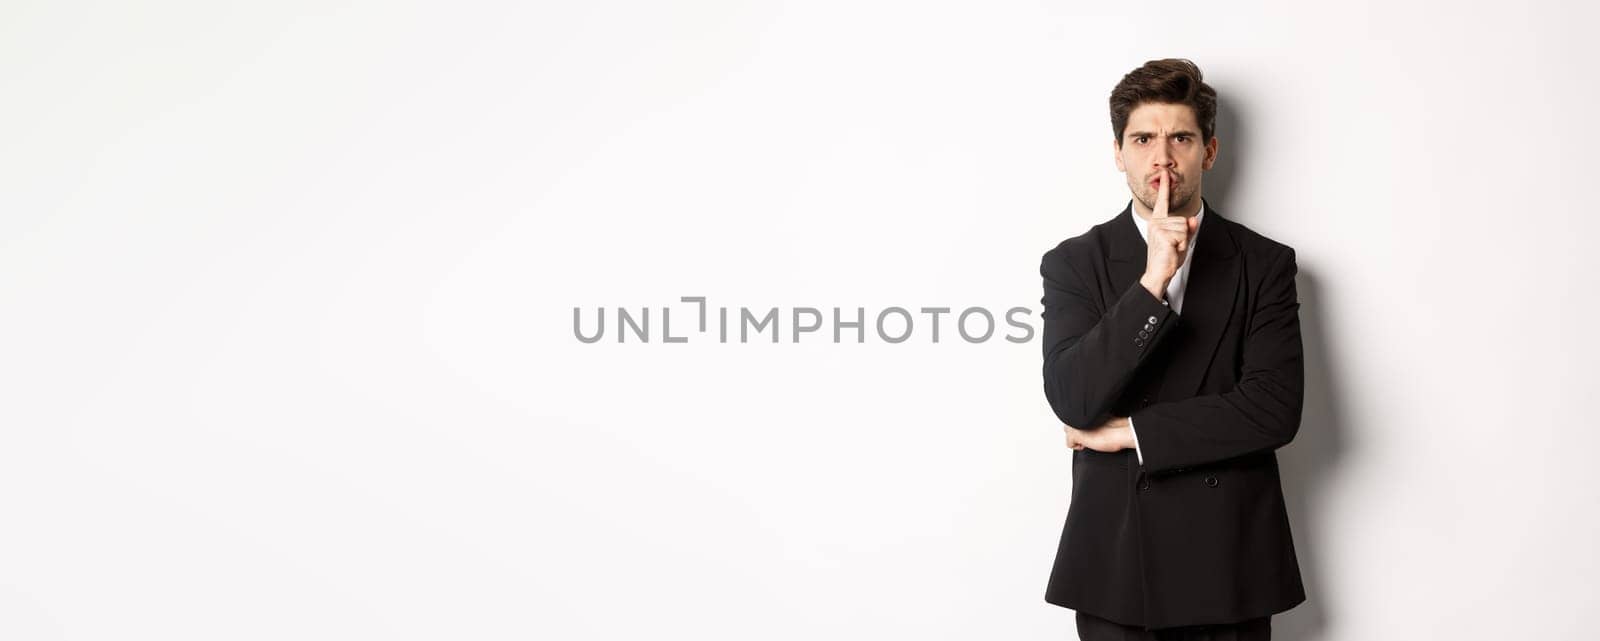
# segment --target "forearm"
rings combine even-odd
[[[1102,422],[1139,367],[1169,331],[1178,317],[1165,302],[1155,297],[1140,283],[1132,284],[1103,315],[1094,316],[1094,310],[1083,305],[1074,305],[1071,297],[1059,293],[1052,298],[1050,278],[1046,276],[1045,345],[1043,375],[1046,397],[1057,417],[1070,426],[1092,426]]]
[[[1278,448],[1291,442],[1297,433],[1301,419],[1302,397],[1297,386],[1292,389],[1282,382],[1268,379],[1242,382],[1230,392],[1150,405],[1134,413],[1129,420],[1140,427],[1137,436],[1140,462],[1148,472],[1157,473],[1176,468],[1199,465]]]

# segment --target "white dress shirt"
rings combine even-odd
[[[1167,286],[1165,298],[1162,302],[1180,314],[1190,270],[1190,265],[1194,254],[1199,232],[1197,227],[1195,234],[1189,240],[1183,262]],[[1148,242],[1148,222],[1134,211],[1132,217],[1142,237]],[[1142,454],[1139,450],[1137,435],[1130,415],[1129,426],[1134,442],[1134,448],[1140,465],[1142,465]],[[1204,212],[1204,201],[1195,217],[1197,223],[1202,220]]]

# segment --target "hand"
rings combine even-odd
[[[1088,449],[1103,452],[1112,452],[1134,447],[1129,418],[1112,416],[1106,422],[1087,430],[1082,430],[1069,425],[1064,426],[1068,447],[1075,450]]]
[[[1166,287],[1183,263],[1191,239],[1199,224],[1194,216],[1169,216],[1170,182],[1169,172],[1163,171],[1160,176],[1157,198],[1147,230],[1147,268],[1140,282],[1158,299],[1164,299]]]

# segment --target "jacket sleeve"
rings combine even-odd
[[[1104,310],[1095,292],[1068,260],[1069,243],[1046,252],[1040,265],[1043,279],[1043,376],[1045,396],[1056,416],[1072,428],[1089,429],[1103,422],[1139,366],[1167,334],[1178,315],[1136,281]]]
[[[1286,249],[1266,272],[1244,341],[1241,377],[1233,389],[1225,393],[1198,396],[1178,401],[1157,403],[1133,412],[1139,426],[1140,455],[1146,472],[1157,473],[1181,467],[1209,463],[1261,451],[1276,449],[1290,442],[1298,432],[1303,404],[1303,359],[1295,278],[1297,270],[1293,248]]]

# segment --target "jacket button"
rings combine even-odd
[[[1157,323],[1158,321],[1157,317],[1152,315],[1148,317],[1147,322],[1153,325]]]
[[[1141,338],[1136,338],[1135,337],[1134,342],[1137,346],[1142,347],[1144,344],[1144,340]]]
[[[1148,332],[1144,330],[1141,330],[1138,334],[1140,338],[1148,338]]]
[[[1218,479],[1213,476],[1206,476],[1205,481],[1206,485],[1210,487],[1216,487],[1219,483]]]

